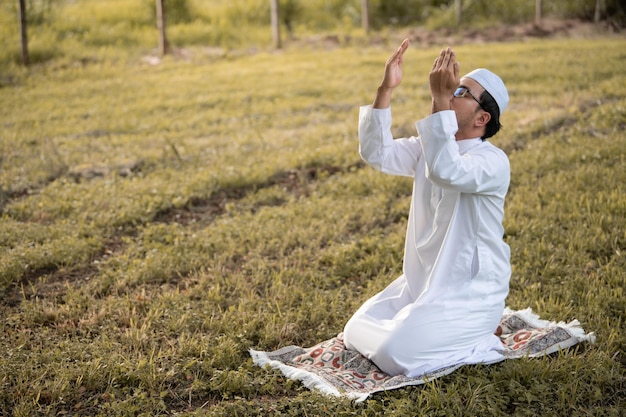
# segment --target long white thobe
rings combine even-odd
[[[360,154],[369,165],[387,174],[414,177],[414,183],[405,244],[403,274],[382,291],[364,303],[344,327],[344,341],[347,347],[358,351],[370,359],[386,373],[394,375],[420,376],[450,365],[496,362],[503,359],[501,341],[494,334],[502,315],[510,277],[510,251],[503,239],[504,202],[510,179],[509,161],[505,153],[490,143],[479,138],[456,141],[457,121],[454,111],[437,112],[416,123],[419,136],[394,140],[391,131],[391,109],[360,108],[359,123]]]

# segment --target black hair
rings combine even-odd
[[[493,97],[489,92],[485,90],[480,97],[480,103],[483,110],[487,111],[491,116],[490,120],[485,127],[485,131],[481,139],[484,140],[493,136],[502,128],[502,126],[499,119],[500,115],[500,111],[497,103]]]

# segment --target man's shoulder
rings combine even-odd
[[[489,151],[499,155],[507,159],[508,161],[508,155],[502,149],[495,145],[491,142],[487,140],[483,140],[485,141],[482,141],[483,149],[487,149]]]
[[[499,169],[506,170],[510,170],[510,162],[507,154],[503,150],[492,143],[486,140],[482,141],[480,145],[473,148],[470,152],[476,155],[480,155],[490,161],[490,165],[500,167]]]

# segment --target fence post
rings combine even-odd
[[[280,34],[279,6],[278,0],[270,0],[271,12],[272,40],[273,38],[274,47],[279,50],[282,46]]]
[[[366,34],[370,33],[369,32],[369,5],[368,0],[362,0],[361,3],[361,20],[362,28]]]
[[[163,56],[168,53],[169,47],[166,35],[166,14],[164,2],[166,0],[156,0],[156,9],[157,27],[159,34],[159,38],[158,47],[160,56]]]
[[[455,0],[455,11],[456,23],[457,29],[461,23],[462,19],[462,1],[460,0]]]
[[[19,0],[19,13],[20,27],[21,49],[21,56],[23,65],[28,66],[29,64],[28,42],[27,35],[27,24],[26,7],[25,0]]]
[[[605,0],[596,0],[594,16],[594,22],[596,23],[600,22],[602,16],[605,12],[606,7],[605,4]]]
[[[535,3],[535,24],[538,28],[541,24],[542,20],[542,0],[536,0]]]

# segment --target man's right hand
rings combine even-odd
[[[402,71],[403,55],[409,46],[409,40],[407,37],[390,58],[386,62],[383,80],[378,88],[376,97],[372,106],[374,108],[380,109],[389,107],[391,102],[391,97],[392,91],[402,82]]]
[[[439,57],[435,60],[429,76],[430,87],[432,99],[432,113],[450,109],[450,101],[454,91],[459,86],[459,64],[456,60],[456,55],[452,49],[448,48],[442,50]]]

